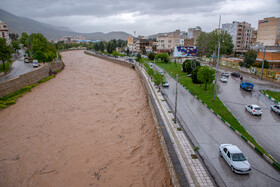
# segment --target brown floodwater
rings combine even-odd
[[[138,186],[170,186],[170,178],[161,149],[147,100],[147,96],[138,76],[134,70],[94,57],[86,55],[81,51],[62,52],[63,58],[66,68],[54,78],[34,88],[28,93],[18,99],[16,104],[0,111],[0,186]]]

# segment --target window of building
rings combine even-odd
[[[171,43],[173,41],[169,40],[168,39],[168,43]]]
[[[171,45],[168,45],[168,48],[171,48]]]
[[[164,40],[161,40],[161,43],[164,43]]]

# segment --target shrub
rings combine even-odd
[[[166,53],[158,53],[160,54],[156,54],[155,57],[156,60],[160,59],[162,61],[166,63],[170,62],[169,61],[169,55]]]
[[[154,60],[155,58],[155,53],[152,52],[148,54],[148,59],[150,60]]]
[[[198,84],[202,84],[202,82],[198,80],[197,75],[197,74],[199,70],[200,66],[196,67],[192,72],[191,77],[193,83]]]
[[[195,60],[187,60],[189,59],[185,60],[182,66],[184,72],[188,72],[186,73],[191,74],[193,70],[197,67],[198,67],[202,66],[199,64],[201,63]]]

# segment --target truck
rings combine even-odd
[[[252,91],[254,86],[254,84],[247,82],[243,82],[240,84],[240,88],[242,88],[247,91]]]

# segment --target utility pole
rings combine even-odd
[[[178,88],[177,89],[178,85],[177,87],[178,81],[178,74],[176,74],[176,89],[175,102],[175,117],[174,122],[176,125],[177,119],[177,102]]]
[[[218,70],[219,61],[220,49],[220,33],[219,33],[218,34],[218,55],[216,65],[216,69],[215,82],[215,86],[213,100],[215,101],[217,93],[217,84]],[[219,31],[220,32],[221,17],[221,16],[220,14],[219,23]]]
[[[264,52],[263,57],[262,68],[261,73],[261,77],[260,77],[262,81],[263,71],[264,66],[265,56],[266,46],[264,46],[264,49],[263,54]]]

